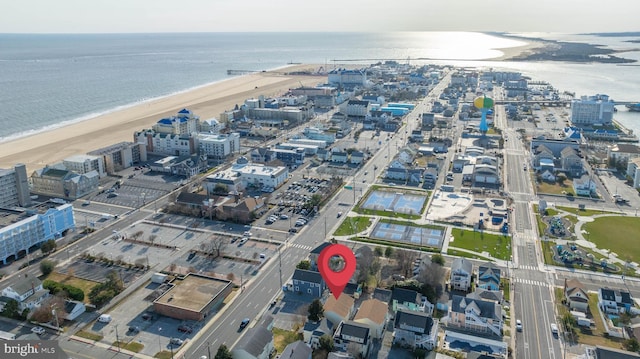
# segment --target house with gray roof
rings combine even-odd
[[[298,340],[286,346],[278,358],[283,359],[312,359],[312,351],[311,347],[302,341]]]
[[[403,346],[409,346],[412,348],[421,348],[431,350],[437,345],[438,327],[438,320],[425,313],[406,310],[399,310],[396,314],[394,325],[394,344],[399,344]]]
[[[560,154],[560,158],[562,169],[569,176],[576,178],[580,177],[585,171],[582,162],[582,158],[578,154],[577,150],[570,147],[566,147],[561,150]]]
[[[322,278],[319,272],[307,270],[299,269],[295,269],[292,279],[292,285],[289,286],[288,290],[299,293],[303,293],[314,296],[318,297],[322,297],[323,292],[326,288],[326,284]]]
[[[33,310],[35,308],[39,307],[42,302],[49,297],[49,291],[43,288],[42,282],[35,276],[25,274],[24,276],[19,276],[15,283],[4,288],[1,292],[2,296],[18,301],[19,310],[22,311],[25,309]]]
[[[502,337],[502,312],[500,304],[496,302],[469,298],[457,295],[453,295],[450,302],[447,325],[451,329],[455,328],[483,335],[492,335]]]
[[[271,353],[275,350],[273,336],[271,332],[262,326],[252,328],[248,329],[246,333],[234,347],[231,351],[231,353],[234,359],[266,359],[270,358]]]
[[[614,314],[622,313],[627,312],[634,306],[634,302],[630,292],[616,289],[604,288],[600,288],[598,291],[598,304],[601,310],[607,313]]]
[[[319,339],[324,335],[333,336],[333,329],[334,324],[330,322],[327,318],[323,318],[318,322],[307,321],[303,328],[303,336],[304,342],[308,344],[311,348],[316,349],[319,347]]]
[[[457,290],[468,291],[471,284],[471,280],[473,272],[473,265],[468,259],[462,258],[456,258],[451,265],[450,282],[451,288]]]
[[[334,342],[334,348],[343,352],[348,352],[353,355],[360,355],[366,358],[368,354],[370,343],[371,345],[371,336],[370,329],[367,325],[351,321],[344,321],[346,322],[341,322],[333,336]]]
[[[429,313],[433,313],[434,305],[432,304],[421,294],[413,290],[395,287],[392,292],[391,302],[393,311],[396,312],[402,309],[404,310],[417,311]]]

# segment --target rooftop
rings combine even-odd
[[[206,276],[194,274],[190,274],[181,280],[177,280],[173,282],[173,287],[166,292],[155,301],[155,303],[195,311],[200,311],[231,283],[230,281],[218,279]]]

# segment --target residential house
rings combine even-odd
[[[598,292],[598,304],[600,309],[607,313],[616,314],[624,312],[628,312],[634,305],[630,292],[614,289],[604,288],[600,288]]]
[[[311,348],[316,349],[320,346],[319,339],[324,335],[333,336],[333,332],[332,328],[335,324],[331,323],[326,317],[317,322],[308,321],[304,324],[303,331],[303,338],[304,342],[311,346]]]
[[[70,300],[65,300],[64,314],[65,312],[64,319],[72,322],[74,320],[86,311],[85,305],[81,302]]]
[[[394,325],[394,335],[393,342],[402,346],[407,346],[413,348],[421,348],[431,350],[437,346],[438,326],[438,321],[433,319],[431,316],[425,313],[406,310],[399,310],[396,314]]]
[[[361,355],[361,356],[366,358],[368,354],[370,343],[371,345],[371,333],[369,327],[365,325],[351,321],[346,321],[339,324],[333,337],[334,339],[334,348],[340,351],[347,352],[355,356]]]
[[[380,288],[375,288],[372,297],[374,299],[376,299],[388,304],[391,303],[391,299],[393,294],[393,292],[389,290]]]
[[[294,272],[292,279],[292,287],[290,290],[295,292],[308,294],[317,297],[322,297],[323,292],[326,288],[326,284],[322,278],[319,272],[312,271],[308,270],[296,269]]]
[[[408,182],[414,184],[418,184],[422,182],[423,172],[424,174],[424,169],[422,168],[409,168],[407,171],[407,178]]]
[[[437,181],[438,177],[438,170],[435,168],[426,168],[424,172],[423,173],[423,177],[425,185],[427,185],[434,186]]]
[[[12,284],[6,287],[0,292],[2,296],[18,301],[18,307],[20,312],[26,309],[32,310],[40,306],[44,300],[49,297],[49,291],[43,288],[42,282],[35,276],[25,274],[22,276],[19,275],[14,284]]]
[[[452,289],[457,290],[468,291],[470,287],[473,271],[473,264],[468,260],[464,258],[456,258],[451,265],[450,284]]]
[[[324,316],[332,323],[337,324],[343,321],[349,320],[354,312],[354,298],[348,295],[342,294],[337,299],[332,295],[330,295],[325,302],[323,306],[324,310]]]
[[[577,151],[571,147],[567,146],[561,150],[560,155],[561,166],[562,170],[566,172],[570,176],[576,178],[582,176],[584,170],[582,162],[582,158],[578,155]]]
[[[406,181],[408,173],[406,165],[403,164],[397,161],[393,161],[386,170],[385,175],[386,179],[393,180]]]
[[[415,311],[425,312],[431,314],[434,310],[434,305],[429,302],[426,297],[424,297],[419,293],[413,290],[396,287],[392,290],[391,303],[393,312],[396,312],[401,309]]]
[[[312,359],[312,351],[311,347],[304,342],[300,340],[294,342],[287,345],[284,349],[282,353],[280,354],[279,359]]]
[[[272,332],[261,326],[259,326],[248,329],[231,351],[233,359],[269,359],[271,354],[274,350],[274,341]]]
[[[478,273],[477,287],[493,291],[499,291],[500,289],[501,270],[494,264],[489,262],[479,266]]]
[[[324,249],[332,244],[333,243],[327,242],[322,242],[321,244],[311,250],[309,257],[310,262],[311,266],[311,269],[316,270],[317,270],[317,262],[319,255]]]
[[[266,147],[260,147],[253,149],[250,154],[250,156],[251,162],[256,163],[266,163],[271,161],[276,158],[273,155],[273,151],[270,149]]]
[[[365,156],[363,152],[359,151],[353,151],[351,154],[349,162],[352,164],[358,165],[363,163],[364,161]]]
[[[344,164],[348,162],[348,153],[344,151],[336,150],[337,151],[332,151],[331,156],[331,162],[334,163]]]
[[[640,354],[620,349],[613,348],[600,346],[596,346],[596,348],[592,350],[594,356],[588,358],[599,359],[635,359],[640,358]]]
[[[581,196],[589,196],[596,195],[596,182],[588,175],[583,175],[582,177],[573,179],[573,188],[576,195]]]
[[[368,326],[370,329],[371,337],[378,340],[384,336],[384,332],[388,317],[388,304],[376,299],[369,299],[362,302],[353,320],[355,322]]]
[[[472,332],[479,334],[491,334],[502,337],[502,310],[500,304],[496,302],[468,298],[457,295],[453,295],[449,307],[448,319],[447,323],[450,328],[457,328]]]
[[[589,298],[586,290],[583,284],[579,280],[575,279],[565,279],[564,284],[564,293],[565,299],[568,305],[571,310],[579,311],[585,313],[589,310],[588,303]]]
[[[476,288],[475,291],[466,295],[467,298],[474,299],[484,300],[496,302],[501,304],[503,302],[504,298],[502,291],[497,291],[489,290],[481,288]]]

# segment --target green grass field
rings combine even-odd
[[[360,216],[362,217],[346,217],[343,221],[339,227],[334,233],[335,236],[340,236],[353,235],[357,233],[361,232],[367,229],[371,224],[372,219],[369,217]]]
[[[634,217],[613,216],[606,217],[596,218],[594,222],[585,223],[582,228],[589,233],[585,234],[585,238],[594,243],[600,249],[607,249],[617,254],[620,259],[635,262],[640,261],[640,246],[630,242],[637,237],[640,232],[640,217]]]
[[[511,256],[511,237],[478,231],[464,230],[457,228],[452,228],[452,236],[454,237],[454,241],[450,243],[451,246],[466,249],[480,253],[484,251],[488,252],[492,257],[505,260],[509,260]]]

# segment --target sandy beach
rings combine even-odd
[[[504,48],[496,49],[503,53],[503,55],[499,57],[491,59],[493,61],[508,61],[518,56],[535,52],[543,51],[550,46],[549,44],[544,42],[526,39],[517,39],[519,40],[528,42],[524,45],[515,47],[508,48]]]
[[[320,66],[308,65],[297,65],[274,71],[255,73],[229,79],[190,91],[145,103],[133,107],[110,113],[60,128],[6,142],[0,144],[0,168],[11,168],[18,163],[25,163],[29,172],[56,162],[72,155],[82,154],[123,141],[133,141],[133,131],[149,128],[161,118],[174,114],[182,108],[188,108],[202,119],[219,118],[220,113],[234,108],[236,104],[241,105],[245,99],[264,95],[265,97],[281,95],[289,89],[299,87],[301,83],[307,87],[326,82],[326,76],[291,76],[284,74],[293,71],[311,70],[313,72]]]

